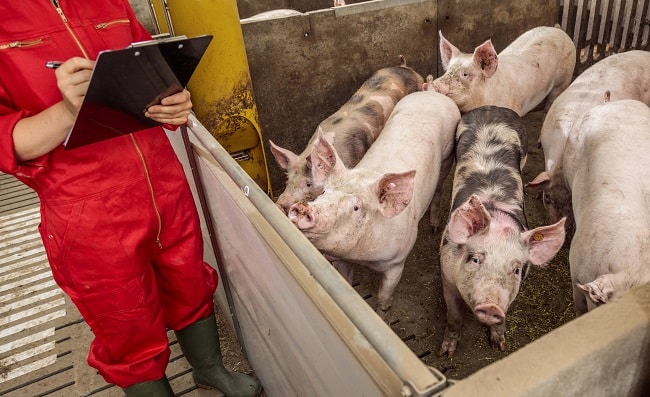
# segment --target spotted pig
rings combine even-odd
[[[383,68],[374,73],[339,110],[320,123],[316,129],[308,144],[300,154],[296,154],[269,141],[272,153],[278,165],[286,171],[287,178],[284,190],[275,203],[286,213],[290,206],[297,202],[311,201],[323,192],[323,186],[312,181],[311,174],[311,162],[309,158],[314,143],[320,130],[323,139],[333,145],[344,164],[348,167],[353,167],[359,162],[370,146],[377,138],[397,102],[409,93],[421,90],[423,79],[419,74],[406,66],[403,57],[401,66]]]
[[[447,325],[438,355],[454,356],[464,315],[464,303],[468,305],[478,320],[489,327],[493,346],[505,351],[505,314],[516,296],[530,264],[541,266],[553,258],[564,242],[564,219],[555,225],[539,227],[529,231],[524,211],[524,198],[520,167],[527,152],[526,126],[516,112],[502,107],[484,106],[466,113],[459,124],[456,135],[456,168],[453,182],[451,214],[441,242],[440,257],[443,293],[447,309]]]

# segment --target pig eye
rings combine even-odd
[[[359,206],[358,205],[354,205],[353,208],[353,209],[355,212],[359,210]]]
[[[473,264],[479,265],[482,263],[483,259],[482,255],[478,254],[473,254],[469,256],[468,261],[469,262]]]
[[[460,76],[460,77],[464,79],[468,79],[470,77],[470,73],[466,71],[461,71]]]

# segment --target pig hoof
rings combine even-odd
[[[390,311],[390,307],[386,308],[377,308],[376,312],[379,316],[386,324],[390,325],[390,315],[389,317]]]
[[[450,341],[443,341],[443,342],[440,348],[437,353],[438,357],[442,357],[446,354],[448,358],[452,358],[456,349],[457,342],[456,340],[452,340]]]
[[[491,343],[493,348],[497,348],[502,352],[506,350],[506,348],[505,337],[503,333],[502,333],[495,332],[491,333]]]

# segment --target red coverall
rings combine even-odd
[[[24,0],[19,2],[0,1],[0,171],[14,175],[37,192],[41,203],[41,222],[39,229],[56,283],[70,296],[95,335],[87,361],[109,382],[124,388],[136,383],[163,378],[169,356],[166,328],[178,330],[213,313],[213,294],[217,283],[216,272],[202,260],[203,248],[198,214],[184,172],[162,128],[155,128],[67,151],[61,146],[46,155],[20,164],[15,157],[12,136],[13,128],[19,120],[37,113],[62,99],[53,70],[44,68],[47,60],[65,61],[73,55],[95,59],[100,50],[122,48],[133,42],[150,39],[150,35],[138,22],[127,0],[58,0],[59,10],[51,0]]]

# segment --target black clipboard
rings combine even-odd
[[[144,116],[144,112],[149,106],[160,103],[162,98],[181,91],[185,88],[212,39],[212,35],[204,35],[191,38],[180,36],[135,43],[124,49],[104,51],[98,55],[87,92],[75,122],[64,142],[65,149],[71,149],[160,125],[161,124]]]

